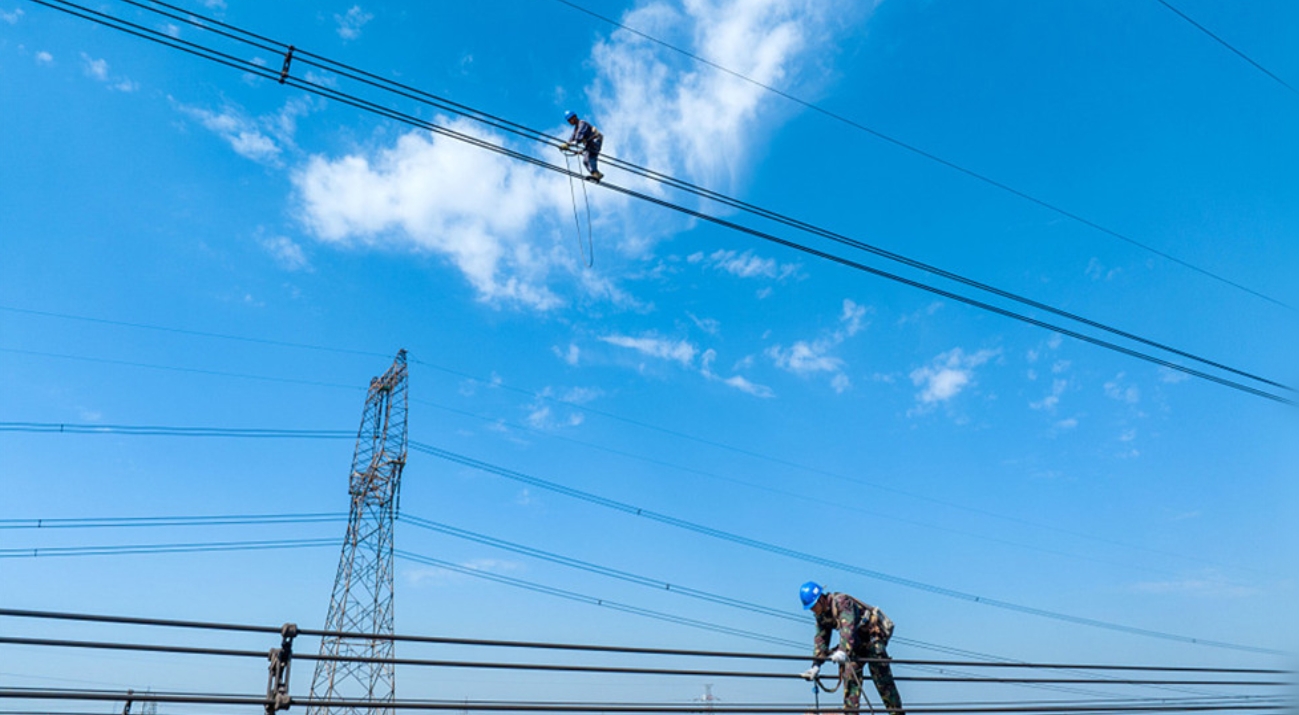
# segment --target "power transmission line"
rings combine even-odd
[[[871,511],[685,466],[531,428],[416,398],[410,398],[415,402],[482,420],[500,424],[658,465],[782,495],[869,514],[875,517],[1049,554],[1128,568],[1170,573],[1166,570],[1119,563],[1041,547]],[[242,438],[353,439],[353,433],[335,430],[149,426],[29,422],[0,422],[0,432],[24,432],[80,434],[117,434],[151,436]],[[863,480],[825,471],[634,420],[549,396],[502,384],[491,383],[499,387],[545,399],[706,444],[843,480],[954,508],[1112,545],[1204,563],[1253,571],[1257,569],[1173,553],[1072,531],[929,497]],[[17,527],[4,527],[5,520],[0,520],[0,529]],[[411,362],[427,364],[411,357]],[[26,523],[32,520],[12,520]]]
[[[557,404],[634,426],[738,454],[927,502],[1066,535],[1144,552],[1223,567],[1257,571],[1237,564],[1228,564],[1111,539],[970,506],[827,470],[610,412],[535,390],[519,387],[411,356],[409,362],[482,385]],[[388,355],[305,343],[282,341],[197,330],[0,305],[0,311],[211,338],[346,354]],[[696,470],[559,435],[547,434],[552,438],[571,442],[639,459],[648,459],[665,466],[701,473]],[[46,428],[34,431],[71,431],[75,428],[90,432],[107,430],[109,426],[50,423],[29,423]],[[482,420],[489,418],[427,400],[411,398],[415,402]],[[18,423],[0,423],[0,431],[19,431]],[[172,367],[130,363],[134,367],[168,370]],[[71,359],[96,361],[100,358],[82,356],[66,356]],[[248,376],[254,379],[277,381],[282,379],[268,376]],[[223,434],[214,436],[236,437],[241,435]],[[517,429],[536,431],[516,424]],[[351,439],[351,433],[339,433]],[[190,368],[177,368],[186,372]]]
[[[1272,655],[1284,655],[1285,651],[1193,637],[1136,627],[1013,603],[893,575],[761,541],[604,497],[495,465],[467,456],[418,442],[411,441],[410,449],[464,466],[617,511],[754,549],[934,594],[1002,609],[1075,624],[1165,640]]]
[[[1239,57],[1259,71],[1292,93],[1299,95],[1299,90],[1271,71],[1242,51],[1179,9],[1167,0],[1155,0],[1161,5]]]
[[[364,390],[354,385],[301,379],[202,369],[162,365],[107,358],[85,356],[10,348],[0,348],[0,352],[38,357],[78,361],[195,374],[291,384],[352,390]]]
[[[179,516],[38,518],[18,518],[0,519],[0,530],[41,529],[128,528],[136,527],[223,526],[306,524],[343,521],[347,519],[347,513],[299,513],[293,514],[241,515],[201,515]]]
[[[63,0],[30,1],[214,62],[298,88],[377,115],[414,126],[566,176],[575,176],[567,169],[523,153],[351,95],[322,84],[286,74],[282,77],[261,65]],[[893,281],[1177,371],[1285,404],[1295,404],[1291,398],[1174,362],[1001,307],[855,261],[616,184],[601,183],[604,188],[695,218],[879,277]],[[1184,358],[1292,393],[1289,386],[1083,317],[893,253],[757,207],[611,157],[606,161],[642,176],[781,223],[991,293]],[[553,146],[558,141],[527,128],[367,73],[347,75],[360,71],[332,61],[325,64],[310,61],[314,54],[298,50],[301,61],[472,119]],[[213,28],[192,18],[153,11],[265,50],[278,50]],[[217,21],[210,22],[262,40],[259,36]],[[148,9],[132,0],[121,0]]]
[[[479,660],[475,661],[325,653],[318,654],[294,653],[293,659],[330,663],[386,664],[408,666],[497,670],[519,670],[541,672],[733,678],[747,679],[799,680],[804,677],[797,672],[682,668]],[[249,658],[263,658],[267,655],[262,651],[210,647],[26,637],[0,636],[0,644],[27,646]],[[1049,678],[1001,676],[926,676],[904,675],[894,679],[906,682],[1007,684],[1097,684],[1094,680],[1055,677]],[[1119,685],[1177,685],[1235,687],[1274,687],[1291,685],[1284,680],[1232,679],[1174,679],[1129,677],[1112,683]]]
[[[393,700],[389,701],[343,700],[322,701],[309,699],[291,698],[289,704],[309,707],[328,704],[336,707],[362,710],[379,706],[401,710],[454,710],[484,712],[685,713],[698,713],[699,704],[674,704],[666,705],[566,702],[556,703],[456,700]],[[1134,704],[995,706],[977,706],[910,708],[906,711],[932,715],[958,715],[962,713],[1112,713],[1181,712],[1280,711],[1290,705],[1284,701],[1268,703]],[[59,689],[0,688],[0,699],[80,701],[123,701],[126,693],[116,691]],[[267,697],[200,693],[150,693],[134,693],[135,700],[168,703],[240,706],[264,706],[268,704]],[[808,705],[797,706],[746,706],[714,705],[713,712],[764,715],[800,715],[806,712]],[[820,709],[826,713],[844,713],[842,709],[826,707]]]
[[[567,0],[554,1],[716,70],[769,92],[830,119],[884,141],[894,146],[953,170],[1107,235],[1229,286],[1289,310],[1293,310],[1292,306],[1213,271],[1203,268],[1106,226],[998,180],[855,120],[762,82],[604,15]]]
[[[150,544],[106,546],[44,547],[34,548],[10,548],[0,549],[0,559],[93,556],[164,554],[182,554],[216,552],[274,550],[339,546],[339,539],[316,539],[208,542],[196,543]]]
[[[425,529],[644,586],[805,625],[809,622],[805,616],[626,572],[502,540],[428,520],[408,513],[401,520]],[[276,523],[293,523],[295,516],[305,517],[302,523],[313,523],[317,516],[341,519],[347,515],[244,515],[185,517],[106,517],[55,519],[0,520],[0,528],[41,528],[41,523],[69,527],[140,526],[193,526]],[[65,547],[60,555],[80,556],[113,555],[128,553],[167,553],[209,550],[192,544],[113,547]],[[895,642],[923,649],[957,653],[984,659],[988,667],[1031,668],[1070,668],[1060,664],[1032,664],[982,653],[957,649],[898,636]],[[1271,672],[1257,669],[1228,669],[1187,667],[1086,665],[1072,670],[1083,671],[1106,670],[1154,670],[1172,672],[1231,672],[1248,673]],[[806,657],[733,652],[712,652],[654,649],[634,649],[640,653],[746,658],[766,658],[802,660]],[[425,642],[471,645],[508,645],[512,647],[556,647],[552,644],[525,643],[471,639],[425,638]],[[895,659],[893,663],[945,667],[968,665],[968,661],[943,661]],[[221,550],[253,550],[262,542],[239,542]],[[565,646],[570,649],[629,651],[625,647]],[[15,556],[38,556],[29,549],[15,549]],[[1112,677],[1082,672],[1098,682]],[[1201,695],[1205,692],[1178,690]],[[1068,692],[1083,692],[1064,688]]]
[[[831,560],[705,526],[579,490],[416,441],[410,441],[409,446],[413,450],[489,473],[601,506],[734,543],[800,560],[958,599],[1063,621],[1169,640],[1270,654],[1281,654],[1276,650],[1184,636],[1075,616],[984,597]]]

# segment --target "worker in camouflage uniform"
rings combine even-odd
[[[800,597],[805,610],[811,610],[816,618],[817,630],[814,641],[813,667],[801,674],[805,679],[816,681],[822,663],[828,660],[839,665],[844,693],[844,709],[849,712],[858,712],[862,685],[861,660],[867,660],[873,682],[886,708],[894,715],[905,715],[899,693],[892,675],[886,647],[894,628],[893,622],[878,608],[865,604],[846,594],[826,592],[816,582],[808,582],[800,588]],[[839,639],[837,649],[830,651],[831,634],[838,629]]]

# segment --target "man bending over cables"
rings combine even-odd
[[[815,616],[817,630],[814,641],[814,665],[801,676],[815,682],[822,664],[827,660],[839,664],[844,692],[844,710],[857,713],[860,704],[862,677],[860,660],[867,659],[873,682],[884,704],[892,715],[905,715],[899,693],[892,675],[886,647],[895,625],[881,610],[842,593],[823,593],[821,585],[809,581],[800,588],[800,597],[805,610],[811,610]],[[837,629],[839,633],[838,647],[830,652],[831,633]]]

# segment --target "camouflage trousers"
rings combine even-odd
[[[868,664],[870,675],[884,705],[892,715],[905,715],[901,699],[888,662],[889,657],[886,650],[886,644],[882,641],[874,640],[864,646],[859,646],[853,654],[855,658],[881,659],[885,662],[872,662]],[[861,664],[851,660],[842,666],[845,710],[849,712],[858,712],[860,705],[862,682]]]

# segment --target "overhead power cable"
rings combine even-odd
[[[16,518],[0,519],[0,530],[41,529],[124,528],[139,527],[214,526],[302,524],[347,521],[348,513],[298,513],[294,514],[162,516],[139,517],[79,517],[57,518]]]
[[[738,454],[928,502],[994,518],[1106,544],[1223,567],[1257,571],[1251,568],[1167,551],[1076,531],[970,506],[827,470],[625,416],[542,392],[515,386],[411,356],[410,362],[440,372],[487,386],[574,409],[634,426]],[[320,351],[372,355],[382,357],[387,355],[333,347],[228,334],[46,311],[26,309],[0,305],[0,311],[212,338]],[[116,429],[103,425],[77,425],[58,423],[0,423],[0,431],[103,431]],[[692,469],[559,435],[546,433],[548,437],[585,445],[591,447],[698,473]],[[497,420],[419,398],[410,398],[415,402],[482,420]],[[130,363],[134,367],[169,370],[171,366]],[[65,356],[73,359],[96,361],[100,358],[82,356]],[[269,376],[247,376],[256,379],[277,381],[281,379]],[[295,431],[294,436],[310,437],[303,431]],[[212,436],[235,437],[242,435],[221,434]],[[131,427],[126,429],[148,430],[148,427]],[[351,440],[353,434],[338,432]],[[514,425],[519,429],[535,431],[520,425]],[[1037,547],[1029,547],[1041,551],[1050,551]]]
[[[539,429],[515,422],[456,408],[420,398],[411,398],[412,402],[433,407],[437,409],[489,423],[496,426],[509,428],[664,467],[780,496],[866,515],[870,517],[1004,545],[1050,555],[1130,569],[1174,575],[1172,570],[1113,561],[1045,547],[1038,544],[995,537],[972,531],[899,516],[890,512],[865,509],[858,504],[819,497],[812,493],[774,487],[757,482],[724,475],[563,435],[550,430]],[[835,476],[854,483],[862,483],[861,480]],[[1021,520],[1011,518],[1014,522],[1025,523]],[[935,500],[946,505],[962,507]],[[981,510],[971,510],[980,513],[986,513]]]
[[[1068,614],[997,599],[897,576],[761,541],[604,497],[499,466],[471,457],[412,440],[408,444],[410,449],[467,467],[617,511],[731,543],[817,565],[955,599],[1064,622],[1158,639],[1272,655],[1285,655],[1284,651],[1241,644],[1192,637]]]
[[[11,348],[0,348],[0,352],[46,358],[50,358],[107,364],[167,371],[262,381],[360,391],[364,391],[364,388],[353,385],[285,377],[269,376],[245,373],[170,366],[107,358],[94,357]]]
[[[804,677],[796,672],[574,664],[567,663],[517,662],[494,660],[479,661],[398,657],[389,658],[361,655],[294,653],[295,660],[359,663],[381,663],[403,666],[570,673],[700,677],[778,680],[798,680]],[[139,652],[262,659],[266,657],[266,651],[166,644],[134,643],[29,637],[0,636],[0,645]],[[1094,680],[1077,678],[1000,676],[929,676],[901,675],[893,679],[904,682],[1010,684],[1099,684]],[[1229,687],[1281,687],[1291,685],[1285,680],[1230,679],[1169,679],[1145,677],[1114,680],[1111,685],[1173,685]]]
[[[1287,390],[1288,386],[1216,362],[1046,304],[901,255],[785,215],[606,154],[603,161],[643,177],[772,221],[1037,309],[1216,368]],[[541,131],[313,53],[296,49],[304,63],[442,110],[461,115],[480,123],[551,147],[559,145],[559,141]],[[187,13],[193,17],[178,16],[151,6],[180,9],[161,0],[148,0],[149,6],[136,0],[120,1],[268,51],[284,52],[288,45],[202,15]],[[620,187],[610,186],[616,191],[639,198],[649,198],[653,202],[689,215],[769,240],[775,238],[691,210]],[[525,155],[515,157],[572,177],[571,171]],[[943,294],[947,297],[978,307],[985,307],[981,302]],[[935,292],[927,285],[903,280],[906,284]],[[807,247],[776,239],[778,243],[803,250]],[[886,272],[871,270],[877,275],[894,279],[901,278]],[[232,31],[225,32],[212,28],[214,24]],[[468,136],[473,143],[482,141]],[[392,111],[379,106],[380,111]]]
[[[309,707],[324,706],[361,710],[380,708],[403,710],[454,710],[480,712],[697,713],[703,710],[720,713],[751,713],[755,715],[802,715],[809,706],[781,707],[739,706],[711,703],[705,708],[697,703],[662,705],[595,703],[555,703],[455,700],[366,700],[290,698],[290,706]],[[967,706],[956,707],[908,708],[908,712],[922,713],[926,715],[957,715],[964,713],[1098,713],[1281,711],[1289,705],[1266,703],[1212,703],[1208,704],[1091,705]],[[147,702],[239,706],[265,706],[267,697],[196,693],[133,692],[129,695],[135,702]],[[53,689],[0,688],[0,699],[79,701],[125,701],[129,693],[123,691]],[[822,707],[821,712],[842,713],[840,708]]]
[[[339,540],[331,538],[307,539],[181,543],[98,546],[47,547],[27,548],[0,548],[0,559],[57,557],[162,554],[179,554],[234,551],[253,551],[310,548],[339,545]]]
[[[599,575],[752,613],[804,624],[809,620],[806,616],[749,602],[592,563],[450,526],[406,513],[399,518],[402,522],[447,535]],[[982,653],[964,651],[964,655],[993,661],[979,667],[1036,668],[1038,664],[1032,664]],[[1139,666],[1086,666],[1076,669],[1060,665],[1043,667],[1067,669],[1101,681],[1110,677],[1096,674],[1095,670],[1146,670]],[[916,665],[949,667],[966,665],[969,661],[955,661],[894,659],[890,662]],[[947,651],[947,647],[918,640],[895,636],[893,642],[928,650]],[[797,660],[803,656],[778,656]]]
[[[1282,301],[1208,269],[1201,267],[1062,207],[953,161],[942,157],[911,143],[755,79],[578,4],[567,0],[554,1],[725,74],[762,89],[846,126],[863,132],[894,146],[955,171],[1092,229],[1198,273],[1211,279],[1289,310],[1294,308]]]
[[[1126,632],[1193,643],[1268,653],[1277,651],[1170,634],[1073,616],[988,598],[829,560],[740,536],[612,500],[498,466],[416,441],[408,443],[411,449],[490,473],[602,506],[735,543],[786,556],[946,596],[1075,623],[1119,630]],[[0,432],[12,425],[40,427],[45,423],[0,423]],[[410,517],[412,524],[423,525],[435,524],[416,517]],[[218,428],[190,428],[218,434]],[[14,520],[30,528],[34,520]],[[9,522],[0,521],[0,529]],[[152,427],[164,431],[171,428]],[[521,545],[511,545],[524,550]],[[288,433],[292,430],[279,430]]]
[[[876,276],[884,278],[1177,371],[1278,402],[1295,404],[1289,397],[1188,366],[983,301],[896,274],[622,186],[603,181],[603,188],[695,218]],[[282,77],[261,65],[63,0],[30,1],[258,76],[264,77],[377,115],[414,126],[566,176],[574,176],[563,167],[513,149],[375,103],[319,83],[288,75]],[[1287,392],[1294,392],[1289,386],[1077,315],[904,257],[692,185],[611,157],[606,161],[645,177],[832,240],[1020,303],[1159,350]],[[461,115],[500,129],[557,147],[558,140],[501,120],[495,123],[486,114],[392,82],[329,60],[316,66]],[[263,49],[274,50],[261,43],[210,27],[208,21],[168,14],[154,8],[156,12]],[[301,63],[313,64],[315,55],[298,49]],[[210,22],[253,37],[261,37],[216,21]],[[121,1],[146,8],[132,0]]]
[[[1167,0],[1155,0],[1161,5],[1216,42],[1292,93],[1299,95],[1299,90],[1241,50],[1191,17]]]

